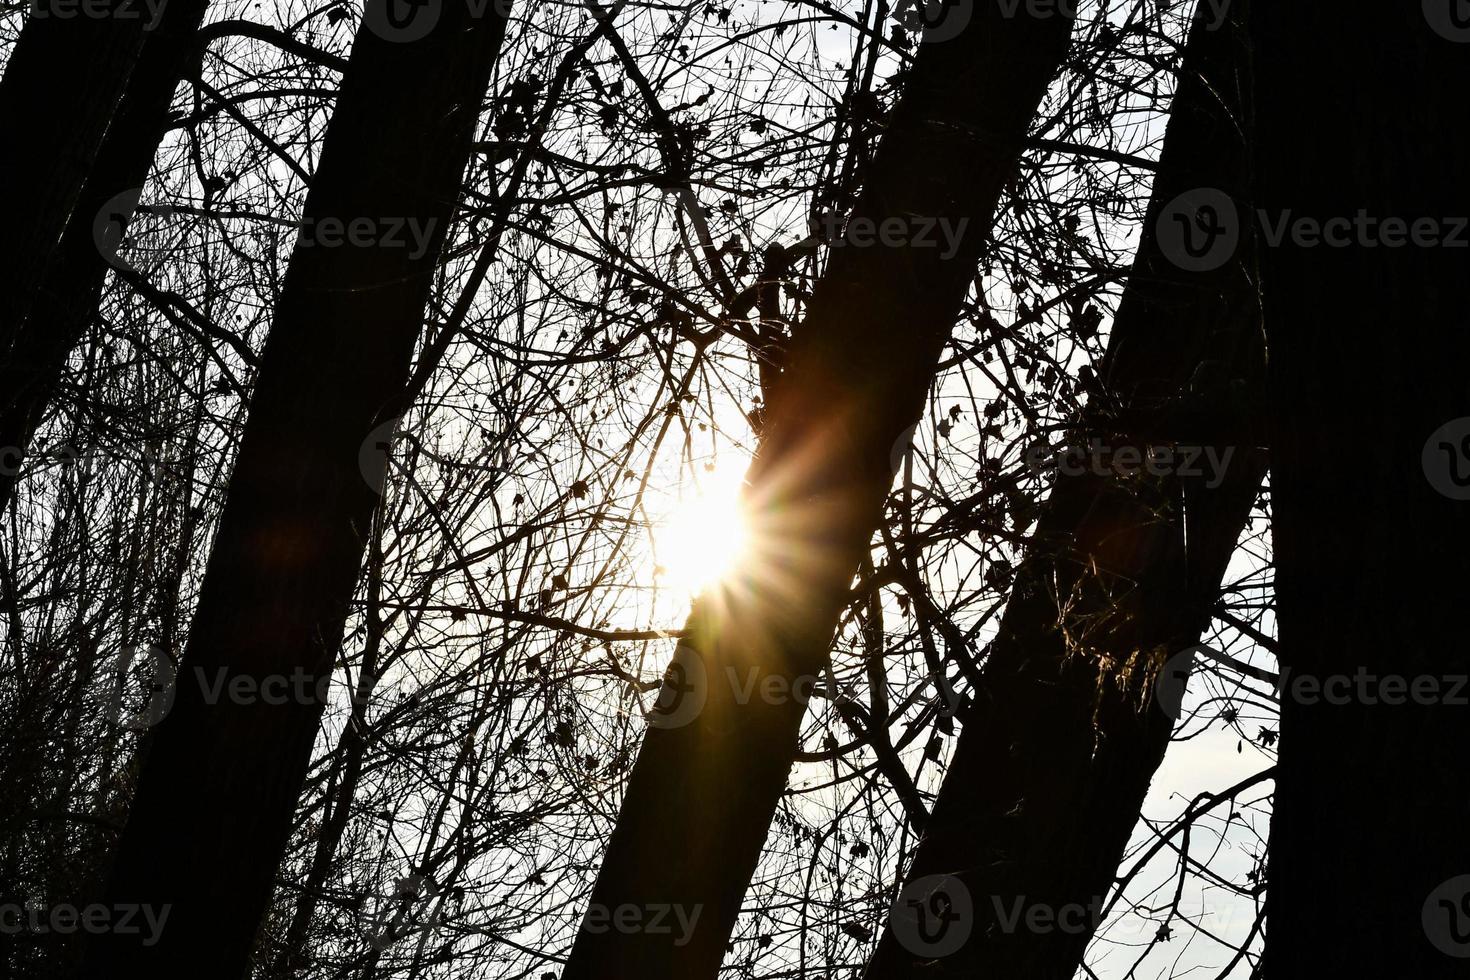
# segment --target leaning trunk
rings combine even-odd
[[[208,0],[170,0],[145,36],[145,43],[82,188],[59,245],[45,269],[27,319],[10,327],[10,347],[0,359],[0,445],[10,456],[0,462],[0,513],[8,504],[18,478],[19,466],[69,356],[97,308],[108,266],[103,250],[119,239],[137,201],[132,193],[142,187],[167,126],[171,98],[192,57],[197,57],[196,37]]]
[[[308,229],[329,218],[359,229],[363,221],[384,234],[297,243],[262,357],[249,414],[170,710],[155,730],[109,884],[109,904],[141,903],[169,916],[159,935],[99,935],[90,950],[86,975],[95,977],[242,976],[268,900],[323,708],[318,691],[330,676],[387,458],[368,435],[388,420],[379,417],[405,386],[431,283],[471,149],[476,117],[506,25],[494,5],[452,2],[420,9],[437,18],[425,36],[412,24],[393,42],[383,20],[359,30],[303,214]],[[384,226],[408,217],[432,232],[422,255]],[[222,679],[225,694],[209,695]]]
[[[917,417],[973,277],[1002,187],[1013,175],[1028,125],[1066,52],[1072,21],[1053,10],[1007,17],[989,3],[973,5],[971,21],[955,37],[925,43],[911,69],[851,218],[851,238],[837,243],[770,398],[759,451],[748,477],[754,553],[723,587],[699,600],[660,696],[563,980],[597,978],[714,978],[798,747],[805,679],[821,672],[851,583],[876,529],[893,476],[891,452]],[[626,908],[673,907],[695,921],[687,935],[617,929]],[[935,225],[960,233],[955,249],[945,249]]]
[[[36,4],[18,38],[0,83],[0,131],[6,144],[0,152],[0,187],[6,188],[6,229],[0,237],[0,366],[8,362],[21,325],[40,286],[44,270],[71,215],[144,40],[149,22],[144,6],[130,0],[105,0],[86,4],[86,14],[75,5]]]
[[[1227,235],[1209,252],[1202,237],[1192,255],[1176,221],[1197,219],[1189,203],[1218,206],[1222,221],[1245,197],[1249,98],[1243,4],[1219,30],[1203,5],[1191,31],[1138,254],[1111,334],[1099,386],[1068,446],[1088,450],[1088,464],[1140,460],[1157,447],[1209,446],[1225,467],[1215,474],[1208,455],[1192,464],[1204,474],[1192,477],[1156,454],[1153,468],[1133,466],[1104,475],[1067,468],[1052,489],[976,690],[962,715],[963,731],[898,903],[866,975],[870,978],[1012,976],[1038,980],[1070,980],[1076,972],[1171,734],[1173,717],[1153,697],[1155,680],[1169,657],[1198,643],[1219,594],[1221,579],[1265,473],[1245,410],[1264,366],[1250,240]]]
[[[1285,233],[1263,256],[1263,296],[1271,358],[1267,400],[1273,423],[1273,533],[1282,670],[1280,752],[1269,856],[1265,977],[1464,977],[1470,949],[1470,803],[1465,752],[1470,739],[1463,595],[1470,572],[1470,405],[1467,398],[1470,192],[1461,163],[1470,157],[1470,25],[1456,19],[1456,3],[1386,5],[1365,16],[1333,17],[1302,4],[1264,3],[1251,32],[1258,57],[1258,192],[1264,227]]]

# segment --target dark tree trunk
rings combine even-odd
[[[169,0],[153,28],[145,33],[145,41],[58,247],[44,271],[38,293],[24,322],[12,327],[9,346],[0,358],[0,445],[12,453],[6,462],[17,462],[24,455],[69,355],[96,310],[108,266],[98,240],[100,224],[113,223],[118,237],[131,216],[131,199],[124,193],[142,187],[165,131],[172,97],[191,60],[198,55],[196,38],[208,0]],[[0,513],[7,506],[17,478],[17,465],[0,465]]]
[[[1246,409],[1264,368],[1251,246],[1248,238],[1214,268],[1187,271],[1171,261],[1178,254],[1170,233],[1178,194],[1214,187],[1240,205],[1246,203],[1249,82],[1243,3],[1219,30],[1208,28],[1214,15],[1202,7],[1192,29],[1137,258],[1110,336],[1100,384],[1069,444],[1138,448],[1172,444],[1234,448],[1217,487],[1206,477],[1058,475],[975,691],[962,713],[962,733],[896,910],[865,975],[870,978],[999,976],[1067,980],[1075,975],[1172,729],[1173,720],[1153,699],[1153,682],[1168,657],[1198,643],[1265,471]],[[948,927],[935,918],[947,900],[955,903]],[[1026,917],[1032,907],[1043,908],[1032,930]]]
[[[820,674],[854,576],[872,538],[894,475],[891,458],[918,416],[941,354],[971,283],[1001,189],[1014,174],[1019,151],[1045,88],[1065,57],[1072,24],[1063,14],[1002,16],[999,4],[973,4],[973,20],[955,37],[923,45],[887,126],[851,220],[880,222],[927,242],[897,247],[873,240],[867,227],[834,250],[804,322],[797,327],[763,427],[760,451],[749,475],[755,553],[726,586],[698,601],[642,748],[581,930],[562,978],[712,979],[718,969],[798,746],[803,700],[780,693],[799,678]],[[616,925],[619,909],[673,905],[696,919],[691,934],[629,930]],[[930,221],[942,218],[961,239],[949,250]],[[747,682],[770,693],[744,696]]]
[[[1290,676],[1283,694],[1278,781],[1270,843],[1265,976],[1274,980],[1303,977],[1465,977],[1470,949],[1470,712],[1462,679],[1470,670],[1463,620],[1466,582],[1470,580],[1470,409],[1469,250],[1470,187],[1462,163],[1470,157],[1470,25],[1455,21],[1458,4],[1390,4],[1358,16],[1327,16],[1306,4],[1263,3],[1252,32],[1257,55],[1258,199],[1273,229],[1289,208],[1291,221],[1346,219],[1325,230],[1336,246],[1291,234],[1263,252],[1262,282],[1271,360],[1267,394],[1273,425],[1273,525],[1281,661]]]
[[[86,976],[131,979],[164,976],[241,977],[268,900],[323,708],[315,693],[317,679],[330,677],[387,455],[371,444],[385,407],[404,389],[440,249],[460,191],[484,91],[504,33],[504,16],[483,5],[458,1],[414,9],[438,13],[432,30],[419,40],[392,42],[365,27],[358,32],[303,217],[314,224],[325,219],[372,222],[374,235],[386,233],[387,221],[431,222],[431,248],[412,249],[400,229],[395,245],[297,244],[262,357],[246,426],[177,683],[175,703],[154,733],[126,830],[120,841],[106,901],[149,904],[170,914],[156,945],[143,945],[144,936],[98,936],[89,953]],[[286,678],[285,704],[229,696],[207,704],[204,686],[219,677]],[[279,684],[263,689],[279,701]]]
[[[0,237],[0,364],[7,362],[21,325],[36,295],[46,266],[71,215],[144,40],[148,20],[143,5],[125,0],[107,0],[85,6],[109,16],[84,16],[73,6],[68,17],[30,13],[12,52],[0,85],[0,186],[6,190],[6,230]],[[49,12],[52,4],[38,4]]]

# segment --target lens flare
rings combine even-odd
[[[749,528],[740,495],[744,472],[744,465],[731,465],[703,472],[693,486],[685,488],[683,498],[676,503],[655,531],[655,542],[662,585],[686,593],[691,597],[709,588],[735,567],[749,547]]]

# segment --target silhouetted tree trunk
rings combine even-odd
[[[172,96],[190,61],[199,55],[195,40],[208,0],[170,0],[162,9],[157,23],[145,35],[145,42],[56,251],[48,263],[26,321],[12,326],[8,347],[0,361],[0,445],[12,453],[3,463],[18,462],[27,449],[67,358],[96,310],[108,267],[99,242],[100,225],[111,222],[119,239],[136,201],[124,192],[141,188],[167,127]],[[7,506],[18,476],[16,465],[0,465],[0,513]]]
[[[1464,977],[1470,941],[1470,777],[1465,590],[1470,577],[1470,414],[1467,250],[1470,189],[1460,163],[1470,157],[1470,30],[1451,3],[1387,5],[1368,16],[1334,17],[1300,4],[1263,3],[1252,29],[1258,80],[1258,198],[1266,227],[1289,221],[1279,245],[1263,250],[1263,297],[1271,359],[1268,386],[1273,452],[1273,527],[1279,639],[1286,682],[1269,862],[1264,977]]]
[[[392,42],[365,26],[359,29],[304,210],[308,228],[326,219],[368,223],[369,233],[297,244],[261,360],[248,420],[202,588],[172,710],[156,728],[107,891],[109,903],[145,903],[172,908],[159,942],[145,947],[140,936],[100,936],[89,952],[86,974],[94,977],[242,976],[269,896],[321,715],[316,681],[330,678],[387,456],[368,437],[406,383],[432,277],[460,189],[482,98],[504,33],[503,5],[452,1],[413,9],[432,19],[432,30],[413,41],[423,22],[413,22]],[[265,696],[206,699],[204,687],[220,678],[286,679],[284,704],[279,683],[258,689]],[[389,224],[408,218],[433,232],[422,254],[402,228],[389,241]]]
[[[0,365],[8,361],[19,330],[40,285],[42,274],[72,213],[144,40],[149,18],[143,5],[129,0],[104,0],[87,4],[88,16],[74,5],[66,17],[53,12],[48,2],[29,14],[0,80],[0,133],[4,133],[4,147],[0,154],[0,187],[6,188],[6,231],[0,238]]]
[[[585,920],[562,976],[693,980],[715,976],[798,746],[804,700],[781,692],[821,671],[855,574],[874,534],[894,473],[891,458],[916,420],[977,265],[1003,184],[1012,177],[1029,122],[1067,50],[1072,20],[1051,8],[1034,17],[1024,4],[1009,18],[994,4],[974,4],[972,20],[955,38],[926,42],[909,72],[852,215],[854,238],[835,247],[806,317],[795,332],[763,423],[760,451],[748,475],[755,552],[726,586],[698,601],[642,746]],[[695,921],[691,933],[621,929],[613,917],[626,905],[649,917],[653,906],[674,906]],[[951,250],[934,221],[960,236]]]
[[[963,730],[895,913],[866,972],[868,978],[1010,976],[1038,980],[1070,980],[1075,974],[1170,736],[1174,718],[1154,702],[1154,682],[1168,657],[1198,643],[1218,598],[1221,581],[1266,469],[1250,416],[1264,366],[1251,239],[1226,240],[1192,272],[1169,223],[1196,216],[1175,201],[1184,192],[1215,189],[1199,201],[1247,214],[1249,86],[1244,4],[1237,2],[1219,30],[1209,28],[1215,15],[1202,5],[1193,25],[1136,261],[1112,329],[1098,387],[1068,446],[1130,447],[1141,456],[1153,445],[1209,446],[1227,461],[1218,486],[1202,460],[1203,476],[1163,473],[1057,475],[975,692],[961,713]],[[1034,906],[1060,915],[1031,930],[1023,913]],[[941,924],[945,901],[958,918]]]

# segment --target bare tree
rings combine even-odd
[[[828,660],[834,628],[880,517],[895,469],[972,280],[1003,187],[1014,175],[1017,155],[1040,100],[1066,53],[1072,21],[1055,9],[1009,17],[983,4],[956,37],[924,46],[915,59],[839,240],[805,317],[794,330],[782,376],[774,385],[747,491],[756,543],[746,568],[697,605],[661,696],[661,711],[645,736],[591,900],[589,916],[570,955],[563,977],[714,977],[795,755],[804,708],[799,679],[818,676]],[[698,917],[682,940],[649,931],[624,935],[595,920],[627,906],[676,908]],[[749,684],[797,688],[791,698],[742,698]],[[920,235],[938,228],[956,235],[953,249]]]
[[[1257,195],[1264,231],[1278,236],[1263,253],[1262,281],[1271,364],[1268,381],[1281,656],[1281,747],[1270,853],[1264,976],[1343,975],[1462,976],[1470,942],[1470,847],[1464,830],[1470,818],[1463,753],[1470,727],[1463,691],[1466,659],[1459,614],[1467,563],[1465,364],[1470,351],[1462,315],[1467,303],[1463,232],[1470,196],[1451,162],[1465,157],[1470,133],[1462,92],[1470,75],[1465,24],[1448,4],[1410,5],[1369,20],[1314,17],[1296,5],[1262,4],[1251,22],[1257,69]]]
[[[370,5],[357,36],[305,208],[306,222],[341,222],[358,230],[348,241],[305,232],[295,249],[263,354],[249,415],[182,664],[185,677],[247,679],[263,696],[208,701],[202,683],[180,682],[171,714],[160,724],[148,752],[108,886],[110,900],[171,908],[171,928],[156,944],[111,932],[90,948],[86,975],[144,977],[172,969],[236,977],[243,972],[264,913],[324,704],[316,682],[330,675],[383,473],[393,418],[383,410],[403,395],[434,274],[469,156],[481,101],[504,34],[504,10],[452,2],[405,24],[386,17],[386,5]],[[420,249],[409,248],[401,229],[412,220],[426,236]]]
[[[1264,365],[1250,236],[1205,256],[1186,250],[1197,223],[1248,203],[1250,93],[1244,4],[1235,4],[1223,24],[1201,3],[1186,48],[1139,249],[1085,415],[1053,445],[1036,446],[1034,461],[1058,472],[978,681],[961,716],[962,733],[892,918],[865,975],[873,978],[1007,974],[1068,980],[1076,973],[1177,717],[1178,697],[1156,698],[1159,681],[1181,687],[1190,653],[1213,616],[1225,570],[1265,474],[1254,410]],[[1046,911],[1043,929],[1025,919],[1034,907]],[[1225,469],[1187,464],[1189,458],[1223,461]]]
[[[0,250],[0,366],[10,362],[20,328],[39,288],[44,270],[74,208],[116,106],[142,46],[150,20],[140,5],[124,0],[104,0],[81,9],[54,10],[50,4],[37,2],[12,50],[0,86],[0,132],[6,133],[6,150],[0,157],[0,185],[10,190],[8,230]]]
[[[145,34],[145,41],[53,257],[48,262],[34,303],[23,323],[11,327],[8,348],[0,365],[0,442],[16,465],[0,467],[0,512],[7,506],[26,452],[69,353],[83,334],[88,318],[95,315],[108,267],[107,254],[120,243],[167,125],[173,94],[188,65],[200,56],[197,33],[207,6],[205,0],[174,0],[164,6]]]

